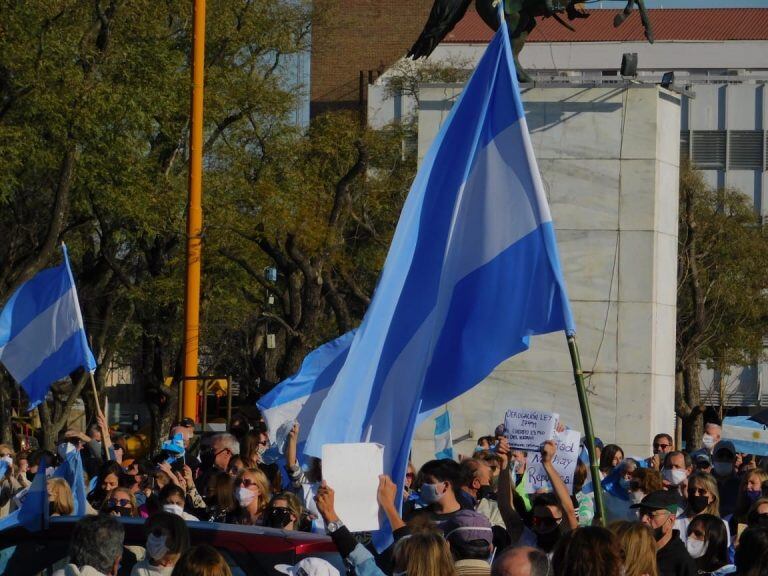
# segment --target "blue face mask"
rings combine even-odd
[[[622,477],[619,481],[619,484],[622,489],[626,491],[629,491],[630,487],[630,483],[631,481],[627,479]]]
[[[438,488],[439,484],[437,483],[433,484],[425,483],[421,486],[419,493],[421,500],[426,504],[430,504],[435,503],[441,500],[445,493],[445,491],[439,493]]]

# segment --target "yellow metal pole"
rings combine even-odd
[[[202,244],[202,170],[204,69],[205,35],[205,0],[194,0],[193,13],[192,91],[191,100],[189,176],[189,190],[187,224],[187,269],[185,299],[184,355],[183,406],[183,415],[197,421],[198,352],[200,288]]]

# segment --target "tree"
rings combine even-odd
[[[763,337],[768,331],[768,238],[759,218],[748,200],[741,192],[731,189],[714,189],[706,184],[699,172],[685,165],[681,170],[678,269],[676,383],[676,412],[682,423],[682,435],[688,446],[698,446],[703,432],[703,413],[705,408],[700,393],[699,371],[702,363],[725,372],[729,366],[749,364],[763,355]]]

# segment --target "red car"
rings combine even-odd
[[[314,534],[251,526],[244,526],[206,522],[188,522],[191,545],[204,543],[216,547],[228,562],[234,576],[280,574],[273,567],[278,564],[294,564],[306,557],[320,557],[332,563],[342,574],[346,574],[346,569],[342,560],[330,538]],[[18,525],[0,532],[0,573],[12,576],[35,576],[42,573],[48,575],[66,564],[70,537],[76,517],[51,517],[49,528],[40,532],[30,533]],[[144,546],[146,538],[143,529],[144,519],[119,518],[125,527],[125,547]],[[129,549],[125,549],[119,575],[129,576],[137,556]]]

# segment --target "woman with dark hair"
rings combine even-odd
[[[735,559],[736,573],[741,576],[761,576],[768,571],[768,528],[760,527],[753,527],[745,530],[741,535],[739,539],[739,545],[735,553]]]
[[[226,522],[227,516],[233,512],[237,506],[234,496],[234,478],[226,472],[218,472],[211,476],[207,486],[206,511],[206,517],[209,522]]]
[[[145,559],[135,564],[131,572],[131,576],[170,576],[181,555],[189,548],[190,541],[188,528],[185,521],[177,515],[165,512],[159,512],[147,519],[144,525],[144,530],[146,537],[146,555]]]
[[[185,511],[186,503],[186,494],[183,488],[175,484],[168,484],[162,489],[158,495],[159,503],[163,511],[177,515],[185,520],[198,521],[199,518]]]
[[[728,547],[729,543],[728,533],[725,524],[718,516],[703,513],[695,516],[688,526],[686,547],[689,553],[696,563],[699,574],[727,573],[733,571],[729,561]]]
[[[101,509],[104,502],[111,491],[119,486],[119,479],[123,471],[121,465],[115,461],[111,460],[101,465],[98,471],[96,488],[88,494],[87,499],[93,508],[97,510]]]
[[[600,457],[600,471],[603,478],[612,472],[615,467],[619,465],[624,458],[624,454],[622,448],[615,444],[608,444],[602,449]]]
[[[617,538],[610,530],[600,527],[580,527],[564,535],[560,540],[555,548],[552,560],[553,571],[555,576],[621,576],[623,570],[621,547]]]

